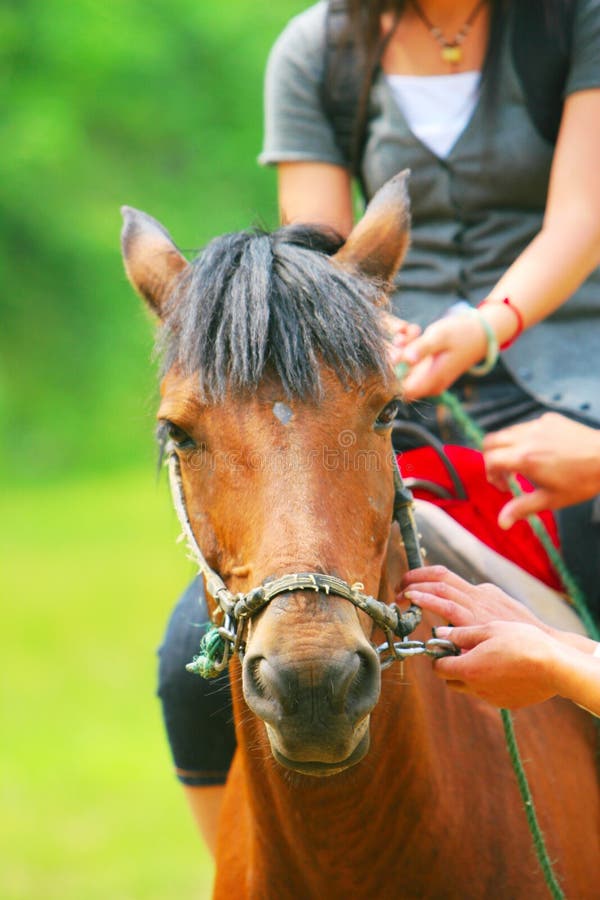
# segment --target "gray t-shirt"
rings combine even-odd
[[[400,316],[424,326],[441,316],[458,299],[478,304],[541,228],[554,146],[542,139],[527,113],[523,90],[514,68],[507,29],[501,54],[496,106],[492,114],[480,102],[446,159],[439,159],[412,132],[396,102],[384,74],[380,72],[372,88],[362,174],[369,196],[400,169],[411,169],[412,244],[399,278],[393,305]],[[260,162],[270,164],[285,161],[319,161],[345,165],[321,103],[320,90],[324,67],[326,2],[319,2],[292,20],[276,42],[268,60],[265,88],[265,137]],[[600,423],[600,268],[557,312],[523,334],[502,356],[514,379],[541,403]],[[600,88],[600,0],[578,0],[574,30],[572,59],[565,94],[589,88]]]

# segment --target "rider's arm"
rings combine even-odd
[[[553,161],[547,203],[542,229],[504,274],[492,290],[481,312],[493,328],[500,345],[513,338],[518,325],[517,317],[508,305],[498,301],[508,297],[512,306],[518,310],[523,326],[527,328],[538,322],[562,305],[600,262],[600,88],[573,93],[565,102],[561,127]],[[439,393],[485,355],[486,335],[477,319],[458,315],[438,320],[404,351],[402,359],[413,367],[404,383],[406,395],[411,399]]]
[[[349,171],[342,166],[319,162],[287,162],[278,164],[278,192],[281,223],[301,222],[332,227],[344,238],[349,234],[353,223],[353,212],[351,190],[351,180]]]

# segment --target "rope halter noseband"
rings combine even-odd
[[[277,596],[284,593],[311,590],[342,597],[367,614],[386,636],[386,642],[376,648],[383,668],[404,657],[423,653],[435,657],[456,653],[454,645],[448,641],[433,639],[426,643],[406,640],[421,621],[421,609],[412,603],[404,613],[394,604],[387,604],[362,592],[364,587],[360,582],[351,585],[337,577],[319,573],[295,573],[267,579],[260,585],[245,593],[232,593],[218,574],[209,566],[193,533],[184,496],[179,458],[171,443],[167,448],[167,461],[173,502],[191,553],[204,579],[207,592],[215,601],[217,608],[213,614],[213,624],[201,640],[200,654],[185,668],[206,678],[215,677],[225,670],[233,653],[242,656],[246,647],[244,638],[247,622]],[[410,569],[420,567],[423,563],[412,508],[412,495],[404,485],[396,464],[394,471],[395,491],[393,518],[399,525]]]

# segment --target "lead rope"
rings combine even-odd
[[[547,885],[554,900],[564,900],[564,895],[553,870],[535,809],[531,792],[516,739],[513,718],[509,710],[501,708],[500,712],[509,754],[517,780],[536,854]],[[543,522],[538,515],[530,515],[528,521],[534,533],[544,548],[572,603],[591,637],[600,641],[600,633],[587,607],[583,593],[568,569],[560,553],[555,547]],[[467,438],[477,449],[482,450],[484,434],[463,408],[457,397],[447,391],[430,399],[435,403],[446,407]],[[523,492],[515,478],[511,477],[508,482],[513,495],[518,496]]]

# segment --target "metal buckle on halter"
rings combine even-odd
[[[386,634],[387,641],[375,648],[380,658],[380,665],[382,670],[387,668],[395,662],[409,657],[423,655],[436,659],[451,655],[460,655],[460,650],[450,641],[436,638],[432,638],[425,642],[410,640],[406,637],[399,641],[394,641],[390,633]]]

